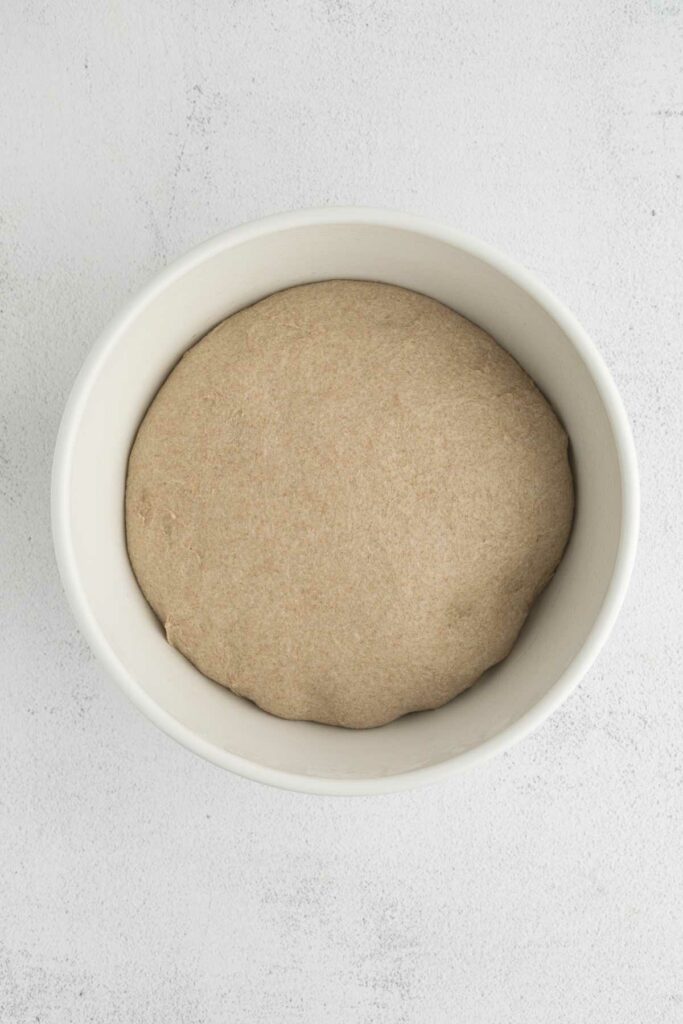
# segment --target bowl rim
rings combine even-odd
[[[571,312],[528,270],[488,244],[441,223],[419,216],[383,208],[331,206],[275,214],[231,228],[197,245],[163,269],[141,288],[102,332],[88,354],[74,382],[59,427],[52,467],[51,496],[51,521],[56,560],[67,599],[80,629],[101,663],[137,707],[162,730],[190,750],[217,765],[249,779],[283,789],[319,795],[366,795],[393,792],[433,783],[487,761],[536,729],[569,695],[597,657],[614,624],[625,595],[635,559],[639,520],[639,493],[637,459],[629,422],[620,396],[601,355]],[[621,530],[612,576],[603,602],[583,646],[548,692],[522,717],[476,747],[435,764],[384,777],[355,778],[312,776],[284,771],[235,755],[203,739],[160,707],[119,662],[92,614],[80,580],[69,527],[68,488],[72,457],[82,411],[102,365],[124,331],[158,293],[215,254],[264,235],[301,227],[338,224],[374,225],[410,231],[448,244],[488,263],[523,289],[557,322],[584,361],[601,398],[615,438],[622,490]]]

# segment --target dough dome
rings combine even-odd
[[[519,365],[485,332],[434,299],[386,284],[343,280],[304,285],[279,292],[228,318],[186,352],[156,395],[138,431],[129,459],[125,511],[129,557],[142,591],[164,626],[168,640],[207,676],[278,716],[362,728],[378,726],[414,710],[440,707],[508,654],[533,602],[553,574],[566,545],[573,514],[573,488],[565,433],[551,407]]]

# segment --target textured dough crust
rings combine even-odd
[[[126,530],[130,560],[143,593],[165,627],[168,640],[204,674],[279,716],[363,728],[381,725],[414,710],[440,707],[508,654],[534,600],[551,577],[565,548],[573,517],[573,488],[565,433],[548,403],[517,363],[481,329],[433,299],[392,285],[344,280],[305,285],[277,293],[225,320],[183,356],[155,397],[139,429],[129,459],[126,494]]]

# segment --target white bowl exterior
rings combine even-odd
[[[362,793],[398,789],[433,779],[492,754],[528,731],[561,702],[592,661],[613,622],[630,575],[637,531],[637,476],[632,441],[622,406],[603,363],[573,318],[525,272],[485,246],[417,218],[383,211],[326,209],[272,217],[211,240],[171,266],[137,297],[96,346],[77,380],[60,430],[53,476],[53,522],[58,562],[73,609],[93,648],[134,701],[167,732],[210,760],[261,781],[312,792]],[[356,731],[277,719],[208,680],[168,645],[133,576],[126,554],[123,509],[126,462],[137,427],[156,390],[188,345],[229,314],[277,290],[299,283],[332,278],[376,279],[417,290],[446,303],[490,332],[527,369],[556,409],[570,434],[577,491],[576,518],[570,544],[555,578],[539,600],[510,656],[467,692],[441,709],[409,716],[379,729]]]

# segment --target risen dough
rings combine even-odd
[[[380,725],[411,711],[438,707],[462,691],[510,651],[532,603],[555,570],[565,547],[573,515],[573,489],[565,434],[552,409],[519,365],[484,331],[431,298],[393,286],[357,281],[326,281],[281,291],[228,318],[187,352],[160,389],[141,424],[129,460],[126,496],[127,547],[136,578],[173,644],[206,675],[278,716],[363,728]]]

